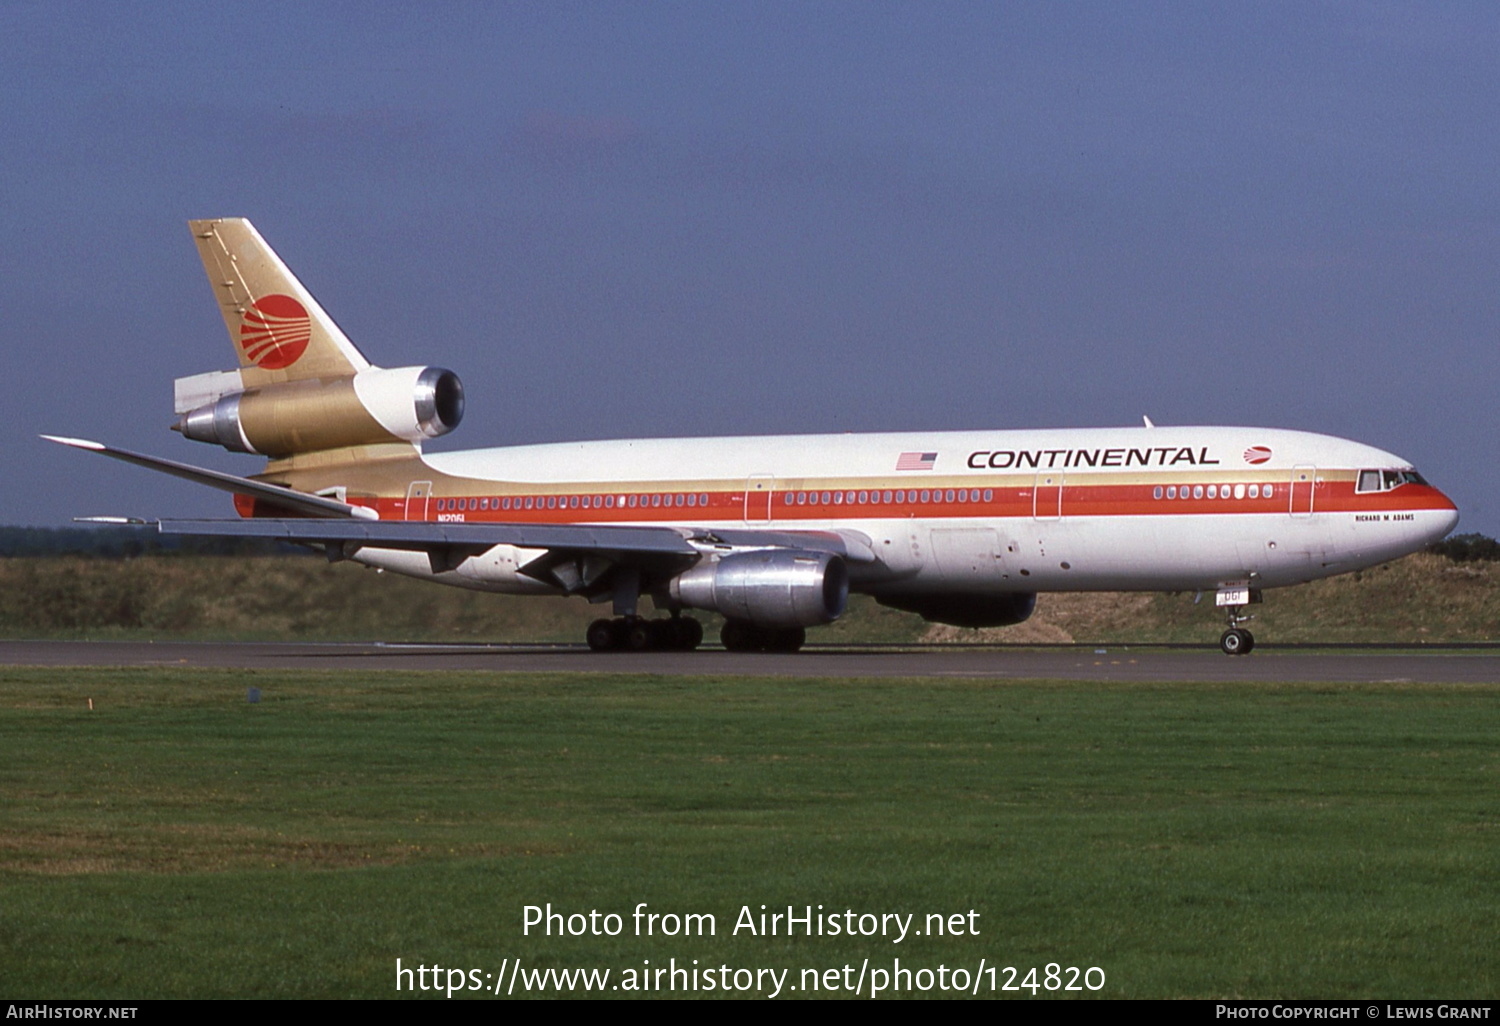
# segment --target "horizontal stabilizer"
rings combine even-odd
[[[289,510],[320,518],[373,518],[377,516],[373,510],[251,479],[107,446],[93,441],[49,435],[41,435],[46,440],[89,451],[228,492],[250,496]]]

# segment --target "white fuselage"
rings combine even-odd
[[[1211,589],[1245,583],[1258,588],[1290,585],[1382,563],[1443,538],[1458,521],[1455,506],[1398,456],[1357,442],[1297,431],[1232,427],[1179,427],[623,440],[547,444],[428,454],[421,461],[431,480],[411,481],[404,496],[378,502],[381,517],[461,522],[585,523],[835,533],[851,541],[851,587],[858,591],[920,595],[1058,591]],[[546,586],[516,571],[536,553],[499,546],[455,569],[434,575],[420,555],[370,549],[356,557],[374,565],[486,590],[545,592]]]

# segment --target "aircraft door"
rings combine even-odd
[[[429,500],[432,484],[429,480],[410,483],[405,503],[405,520],[427,520]]]
[[[1059,471],[1045,471],[1037,474],[1034,484],[1033,495],[1033,515],[1036,520],[1057,520],[1062,518],[1062,510],[1064,475]]]
[[[1290,514],[1294,517],[1310,517],[1314,511],[1314,497],[1316,482],[1316,468],[1309,465],[1298,465],[1292,470],[1290,489]]]
[[[752,475],[746,482],[744,500],[744,519],[746,523],[768,523],[772,518],[772,503],[774,495],[774,477],[770,475]]]

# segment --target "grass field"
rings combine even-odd
[[[519,956],[527,967],[635,969],[665,963],[790,968],[878,967],[1068,966],[1103,968],[1105,997],[1494,997],[1500,989],[1494,929],[1500,910],[1500,686],[1267,686],[544,677],[468,674],[0,670],[0,992],[9,997],[395,997],[395,962],[494,971]],[[881,913],[977,913],[978,936],[772,938],[730,934],[741,905]],[[621,937],[523,937],[523,906],[550,904],[564,912],[620,912]],[[642,901],[653,911],[716,915],[715,937],[633,937],[629,914]]]

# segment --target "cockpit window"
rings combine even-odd
[[[1409,483],[1423,485],[1428,484],[1420,474],[1413,470],[1360,470],[1356,488],[1356,493],[1368,493],[1388,491]]]

